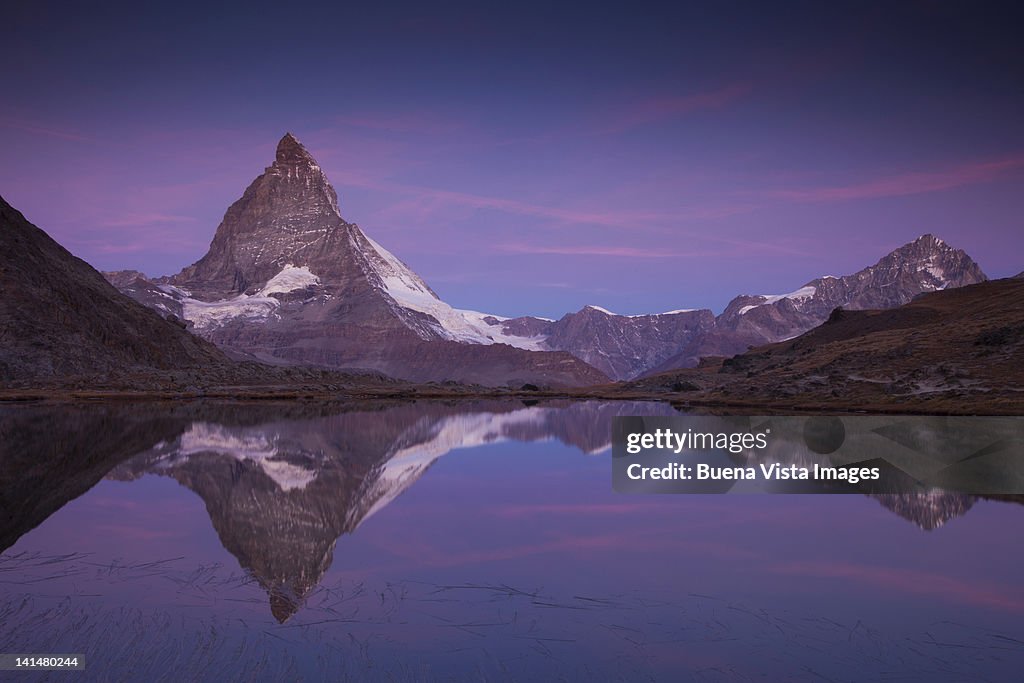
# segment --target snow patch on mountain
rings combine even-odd
[[[259,296],[268,296],[274,293],[286,293],[320,284],[320,280],[307,266],[297,267],[289,263],[277,275],[270,279],[258,293]]]
[[[505,333],[501,325],[491,325],[484,319],[491,318],[501,321],[509,320],[509,318],[465,309],[452,309],[457,313],[461,315],[472,327],[496,343],[502,343],[515,347],[535,351],[546,350],[544,343],[546,336],[524,337]]]
[[[595,305],[586,305],[583,309],[591,309],[609,316],[628,318],[638,318],[662,316],[693,312],[698,309],[677,309],[660,313],[648,313],[625,315],[619,314],[599,306]]]
[[[753,309],[765,305],[772,304],[785,299],[788,299],[796,301],[809,299],[813,297],[817,290],[815,286],[808,285],[788,294],[776,295],[758,295],[765,300],[757,304],[745,306],[738,310],[738,314],[743,315]]]
[[[283,294],[320,284],[320,280],[307,266],[298,267],[288,263],[279,273],[272,278],[254,295],[241,294],[232,298],[213,301],[204,301],[191,297],[188,291],[172,285],[160,285],[159,288],[163,295],[181,301],[183,318],[192,322],[197,330],[207,331],[223,325],[233,320],[241,318],[253,322],[264,321],[274,316],[281,302],[272,294]]]
[[[166,295],[170,297],[179,299],[191,297],[191,292],[182,288],[172,285],[165,284],[161,285],[157,285],[157,288]]]
[[[221,326],[230,321],[239,318],[243,318],[253,322],[267,319],[271,317],[280,303],[276,298],[261,296],[250,296],[243,294],[231,299],[210,302],[206,302],[190,298],[182,299],[183,313],[185,319],[194,323],[196,329],[207,330]]]
[[[541,425],[550,409],[526,408],[508,413],[473,413],[449,416],[432,425],[427,439],[413,445],[396,450],[381,467],[373,486],[367,493],[367,499],[374,502],[360,522],[362,524],[374,514],[385,507],[421,476],[432,463],[442,456],[456,449],[476,447],[505,441],[510,430],[518,425]],[[409,430],[415,433],[419,425]]]
[[[460,342],[486,345],[501,343],[528,350],[541,350],[542,338],[513,336],[506,334],[497,326],[490,325],[483,319],[487,317],[502,318],[474,311],[456,309],[438,298],[421,279],[389,251],[368,237],[368,241],[381,259],[374,265],[386,293],[401,307],[429,315],[438,322],[433,327],[435,332],[444,338]]]
[[[163,467],[171,466],[178,461],[200,453],[215,453],[228,456],[237,460],[255,462],[283,491],[302,490],[317,477],[317,472],[285,460],[280,447],[273,435],[257,430],[233,429],[220,425],[196,422],[180,438],[179,447],[163,463]]]
[[[917,272],[926,272],[934,278],[943,284],[937,289],[944,289],[946,285],[946,273],[943,267],[938,263],[939,257],[933,254],[924,262],[918,265]],[[934,284],[925,282],[923,285],[931,288],[937,287]]]

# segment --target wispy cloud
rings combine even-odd
[[[339,184],[415,196],[427,206],[434,207],[441,203],[453,204],[481,209],[491,209],[511,213],[534,216],[577,224],[603,225],[613,227],[636,227],[642,223],[666,219],[666,214],[639,212],[605,211],[593,211],[546,206],[518,200],[397,183],[370,178],[356,174],[342,172],[331,174],[339,178]]]
[[[646,228],[673,234],[688,234],[691,238],[738,246],[749,246],[774,251],[795,252],[780,244],[758,243],[727,238],[710,232],[682,230],[681,223],[686,221],[707,220],[748,213],[756,209],[752,204],[740,202],[718,205],[681,207],[670,211],[638,211],[617,209],[556,207],[509,199],[477,195],[451,190],[392,182],[342,170],[330,172],[340,186],[358,187],[413,197],[417,200],[402,206],[430,213],[445,205],[487,209],[525,216],[534,216],[572,225],[596,225],[626,229],[633,231]]]
[[[332,172],[332,177],[338,178],[338,185],[362,188],[416,197],[417,201],[405,204],[407,208],[419,208],[428,213],[436,211],[440,206],[448,205],[492,210],[550,220],[556,224],[599,226],[624,230],[653,232],[676,238],[687,237],[698,243],[724,244],[735,248],[801,255],[807,254],[781,241],[769,242],[725,236],[706,229],[688,230],[684,225],[755,211],[756,206],[739,201],[720,205],[682,207],[671,211],[642,211],[598,208],[569,208],[548,206],[519,200],[409,185],[382,180],[344,171]],[[546,247],[511,244],[505,245],[510,252],[520,247],[519,253],[558,253],[599,256],[625,256],[659,258],[678,256],[721,255],[726,252],[691,250],[676,253],[617,246],[547,247],[547,252],[524,250]]]
[[[684,252],[668,249],[652,249],[623,246],[581,245],[555,246],[531,245],[520,243],[496,245],[495,250],[506,253],[540,255],[583,256],[613,257],[622,258],[656,259],[705,256],[708,252]]]
[[[779,190],[767,192],[768,197],[796,202],[831,202],[902,196],[944,191],[961,187],[992,182],[1024,169],[1024,153],[1000,159],[972,162],[939,170],[913,172],[891,175],[863,182],[840,186]]]
[[[4,118],[0,118],[0,126],[14,129],[29,133],[78,142],[98,142],[95,138],[80,134],[75,132],[54,127],[16,119]]]
[[[655,223],[673,223],[683,220],[699,220],[717,218],[748,212],[751,208],[741,203],[718,206],[694,206],[666,212],[636,211],[598,208],[590,209],[556,207],[511,199],[397,183],[342,171],[332,172],[331,177],[337,179],[337,184],[415,196],[424,201],[450,203],[482,209],[492,209],[511,213],[541,217],[573,224],[585,224],[634,229]]]
[[[76,253],[80,250],[86,250],[90,253],[107,255],[140,253],[155,250],[175,253],[194,250],[207,245],[208,241],[192,237],[173,231],[142,231],[136,234],[99,234],[92,237],[73,234],[62,236],[60,241]]]
[[[441,135],[454,133],[464,128],[464,124],[460,121],[449,119],[429,113],[409,113],[401,115],[366,113],[360,113],[334,117],[333,122],[341,126],[400,133],[410,133],[434,135]]]
[[[742,82],[733,84],[714,90],[683,95],[672,95],[651,97],[632,101],[611,110],[593,128],[592,133],[605,134],[619,133],[640,126],[670,120],[695,111],[722,108],[746,96],[753,89],[750,83]]]
[[[113,218],[103,220],[98,222],[98,226],[115,228],[149,226],[167,224],[174,224],[184,222],[196,222],[195,218],[191,216],[146,212],[148,213],[129,213]]]
[[[830,578],[846,582],[853,581],[882,587],[890,590],[950,599],[966,603],[1024,613],[1024,599],[1003,588],[986,586],[971,582],[963,582],[952,577],[909,569],[881,567],[844,562],[821,562],[798,562],[766,568],[771,572],[790,575]]]
[[[530,516],[567,515],[581,515],[588,516],[596,514],[603,514],[617,516],[636,513],[640,514],[664,511],[674,511],[678,508],[670,504],[645,502],[637,503],[573,503],[539,503],[508,505],[501,506],[494,509],[494,514],[499,516],[516,518]]]

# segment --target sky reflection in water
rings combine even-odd
[[[29,484],[57,475],[87,490],[30,530],[31,521],[10,524],[4,539],[23,534],[0,558],[0,651],[88,652],[90,677],[124,676],[133,651],[136,672],[149,678],[322,677],[425,679],[446,676],[516,680],[555,675],[599,680],[637,677],[739,680],[762,673],[793,680],[898,675],[904,680],[1001,680],[1024,664],[1024,587],[1019,579],[1024,516],[1016,505],[961,496],[903,506],[901,518],[881,501],[861,496],[622,496],[610,489],[609,425],[612,415],[673,413],[659,404],[422,404],[393,406],[177,408],[154,412],[106,408],[60,415],[8,409],[0,417],[9,436],[3,497],[15,510],[31,508],[14,482],[28,451],[89,449],[94,464],[81,472],[31,472]],[[124,461],[112,445],[109,467],[94,430],[122,432],[136,454]],[[74,484],[50,488],[56,504]]]

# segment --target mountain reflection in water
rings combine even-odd
[[[269,594],[272,614],[282,623],[291,617],[330,567],[338,538],[353,531],[415,483],[437,459],[452,451],[510,440],[529,442],[555,439],[590,455],[609,450],[611,418],[628,415],[665,416],[678,414],[669,405],[649,402],[560,402],[532,405],[509,402],[446,403],[423,402],[391,405],[190,405],[165,407],[8,409],[3,417],[3,548],[103,477],[128,482],[149,473],[171,478],[199,495],[222,544]],[[952,493],[937,493],[876,496],[883,505],[924,529],[933,529],[971,509],[975,497]]]
[[[351,532],[413,484],[438,458],[454,450],[511,440],[527,442],[556,439],[591,455],[610,448],[610,418],[620,415],[674,415],[677,411],[664,404],[645,402],[592,402],[533,405],[505,402],[456,403],[423,402],[393,405],[191,405],[124,407],[117,406],[31,409],[7,408],[0,418],[3,518],[2,548],[6,548],[68,501],[87,491],[100,477],[128,481],[149,473],[173,478],[202,498],[221,543],[268,592],[274,616],[282,622],[290,617],[329,567],[338,537]]]
[[[273,615],[282,622],[292,616],[329,568],[338,538],[354,530],[417,481],[437,459],[452,451],[508,440],[535,441],[555,438],[586,453],[597,453],[610,448],[610,420],[617,415],[668,415],[676,412],[668,405],[645,402],[602,403],[590,402],[563,405],[527,406],[504,403],[459,404],[423,403],[302,418],[253,420],[255,415],[245,412],[192,422],[175,438],[163,441],[110,471],[108,478],[129,481],[148,473],[171,477],[202,497],[221,542],[269,593]]]
[[[149,649],[174,644],[144,671],[153,680],[219,680],[272,677],[320,679],[355,661],[352,678],[432,679],[445,670],[454,678],[537,679],[557,669],[570,678],[587,677],[598,659],[604,680],[667,676],[682,666],[705,666],[699,680],[740,680],[757,669],[783,675],[811,657],[833,677],[870,649],[875,673],[929,671],[930,680],[960,680],[971,665],[952,656],[970,646],[986,657],[984,674],[1014,670],[1024,653],[1015,621],[1024,610],[1016,569],[1020,552],[999,545],[1021,527],[1017,508],[949,492],[873,496],[892,516],[858,496],[623,496],[610,488],[610,427],[613,416],[673,416],[670,405],[648,402],[420,402],[410,403],[192,403],[0,407],[0,647],[10,652],[48,646],[55,652],[87,647],[99,677],[123,678],[117,633],[126,632]],[[778,461],[802,457],[797,443],[772,454]],[[409,674],[417,658],[435,668],[423,676]],[[955,612],[959,632],[933,626]],[[814,645],[822,629],[830,629],[828,653]],[[861,621],[888,627],[890,637],[863,626]],[[743,660],[759,642],[765,657]],[[232,673],[239,656],[248,663],[244,673]]]

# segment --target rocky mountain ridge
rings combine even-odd
[[[193,368],[223,368],[230,363],[219,349],[118,292],[98,271],[71,254],[0,197],[0,327],[0,382],[20,381],[95,374],[117,375],[135,371],[166,371]]]
[[[206,255],[174,276],[149,280],[134,272],[108,273],[108,278],[137,301],[187,322],[192,330],[233,355],[269,363],[378,370],[398,378],[414,381],[456,381],[489,385],[520,385],[571,386],[607,382],[606,376],[569,353],[543,349],[532,340],[506,336],[483,320],[487,315],[453,308],[439,299],[432,289],[399,259],[341,217],[336,193],[316,161],[290,133],[279,142],[275,160],[227,211]]]
[[[492,322],[506,334],[520,334],[543,340],[540,347],[568,351],[619,381],[673,369],[697,366],[703,357],[730,356],[746,351],[750,347],[795,337],[823,323],[834,308],[863,309],[891,308],[907,303],[920,294],[986,281],[987,277],[968,255],[929,233],[887,254],[875,264],[848,276],[816,278],[793,292],[779,295],[742,295],[735,297],[718,317],[709,309],[673,311],[647,315],[619,315],[597,306],[587,306],[556,321],[527,317]]]
[[[1020,360],[1024,351],[1024,279],[1007,278],[926,293],[897,308],[876,310],[835,309],[824,323],[793,339],[763,345],[733,357],[706,363],[700,368],[676,369],[641,378],[623,386],[624,390],[677,393],[687,400],[715,405],[772,406],[776,409],[894,410],[932,414],[1018,415],[1024,398],[1024,377]]]
[[[888,308],[905,304],[921,293],[985,281],[986,276],[967,254],[928,234],[884,256],[878,263],[846,277],[820,277],[785,295],[738,295],[719,316],[706,309],[623,316],[592,305],[554,321],[530,316],[510,318],[457,309],[442,301],[427,283],[398,258],[341,216],[337,194],[316,161],[294,136],[288,134],[279,142],[275,160],[227,211],[205,256],[173,277],[150,279],[133,270],[106,274],[126,294],[168,316],[183,320],[197,333],[236,357],[276,364],[369,368],[412,381],[450,380],[488,384],[579,385],[630,379],[675,368],[696,366],[702,357],[735,355],[752,346],[792,338],[823,322],[834,308]]]

